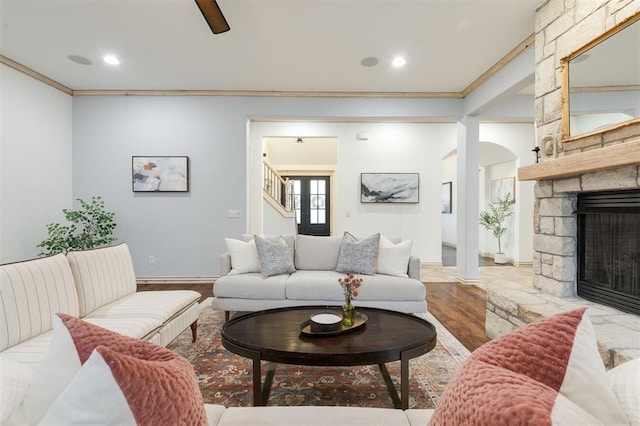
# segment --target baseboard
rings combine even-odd
[[[439,267],[443,266],[442,263],[443,262],[420,262],[420,266],[434,266]]]
[[[455,279],[458,281],[466,285],[475,285],[480,283],[480,279],[467,279],[462,277],[456,274]]]
[[[210,276],[211,277],[189,276],[155,276],[153,277],[137,277],[136,280],[137,284],[213,284],[218,277]]]

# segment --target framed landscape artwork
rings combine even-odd
[[[419,173],[361,173],[361,203],[419,203]]]
[[[134,192],[189,192],[189,158],[185,156],[132,156],[132,180]]]
[[[442,213],[447,214],[452,214],[452,182],[446,182],[442,184]]]
[[[510,193],[513,200],[515,200],[515,179],[516,178],[512,177],[507,178],[492,180],[491,185],[491,203],[496,204],[500,198],[504,198],[507,193]]]

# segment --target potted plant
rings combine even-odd
[[[114,220],[115,213],[105,211],[104,204],[101,197],[92,197],[91,204],[79,199],[81,209],[76,211],[68,209],[62,209],[65,216],[70,225],[62,225],[58,223],[52,223],[47,225],[48,238],[36,246],[44,249],[41,255],[48,256],[60,253],[66,253],[72,250],[82,250],[106,245],[116,240],[112,235],[116,224]]]
[[[501,245],[501,236],[507,231],[507,227],[503,224],[505,220],[512,215],[512,207],[515,203],[515,199],[511,198],[511,194],[507,193],[503,198],[498,198],[498,203],[489,205],[489,210],[482,211],[480,214],[480,225],[492,232],[493,236],[497,238],[498,244],[498,252],[494,254],[494,262],[498,264],[506,263],[506,255],[502,252]]]

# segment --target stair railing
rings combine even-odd
[[[283,179],[279,173],[265,160],[264,163],[263,191],[287,212],[294,212],[294,199],[293,182],[288,179]]]

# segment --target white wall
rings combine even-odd
[[[518,263],[531,263],[533,258],[533,209],[534,197],[533,192],[534,182],[522,182],[517,180],[517,168],[535,163],[535,153],[531,151],[535,146],[535,133],[533,123],[522,124],[484,123],[480,127],[480,141],[495,143],[508,149],[516,155],[517,160],[506,169],[500,169],[494,170],[493,177],[485,176],[485,181],[501,177],[516,176],[516,205],[514,206],[513,229],[519,231],[513,235],[513,240],[509,242],[511,252],[507,252],[507,257]],[[485,193],[485,204],[490,196],[490,190]],[[481,241],[480,252],[487,250],[487,245],[483,246]]]
[[[249,121],[256,116],[264,120],[296,117],[299,121],[287,126],[287,131],[267,135],[308,134],[335,136],[342,142],[338,161],[344,164],[336,174],[336,184],[342,188],[336,204],[335,235],[347,230],[363,235],[375,228],[384,233],[415,239],[414,252],[426,262],[440,263],[442,157],[455,146],[455,126],[448,124],[377,124],[357,119],[376,117],[443,120],[460,114],[462,102],[455,99],[349,99],[178,97],[79,97],[73,98],[19,73],[2,67],[2,177],[1,256],[3,261],[33,257],[38,251],[34,246],[47,236],[43,226],[53,221],[62,221],[62,208],[71,207],[73,199],[102,195],[108,210],[116,211],[116,238],[129,243],[138,276],[210,276],[218,273],[218,255],[225,251],[223,237],[256,231],[251,221],[256,211],[262,211],[262,202],[249,202],[257,168],[251,167],[252,162],[260,162],[261,151],[253,138],[261,138],[257,132],[249,132]],[[131,190],[131,155],[188,155],[191,159],[191,192],[184,194],[134,194]],[[413,205],[364,205],[359,203],[359,174],[363,171],[419,171],[421,184],[420,203]],[[370,141],[356,141],[355,133],[369,130]],[[241,219],[227,218],[228,209],[242,210]],[[321,126],[322,132],[306,131],[305,126]],[[329,123],[303,122],[325,117]],[[156,256],[156,265],[148,265],[148,256]]]
[[[275,122],[254,122],[250,127],[251,170],[260,170],[262,138],[269,136],[294,136],[299,134],[326,137],[338,137],[338,163],[335,175],[334,213],[333,235],[341,235],[345,230],[361,236],[377,232],[414,240],[413,253],[428,263],[441,263],[441,203],[441,182],[442,158],[447,150],[456,143],[456,128],[454,123],[363,123]],[[361,172],[416,172],[420,174],[420,204],[364,204],[360,202],[360,176]],[[260,184],[261,175],[257,172],[249,190],[251,205],[262,206]],[[252,208],[250,224],[251,232],[260,232],[264,226],[262,212]],[[356,140],[356,133],[364,131],[369,132],[369,141]]]
[[[53,222],[65,222],[61,209],[72,207],[72,97],[4,65],[0,65],[0,263],[36,257],[42,250],[35,246],[47,237],[46,224]]]
[[[533,182],[518,182],[517,177],[517,168],[535,162],[535,155],[531,150],[534,146],[535,137],[533,124],[499,123],[480,123],[481,152],[485,161],[490,160],[484,152],[488,145],[494,144],[509,150],[516,159],[512,161],[500,163],[481,168],[479,176],[479,188],[480,210],[485,210],[490,202],[490,180],[508,177],[516,177],[516,204],[514,208],[514,214],[509,223],[511,230],[502,238],[508,248],[507,255],[509,259],[518,263],[528,263],[532,262],[533,218]],[[442,214],[442,241],[456,247],[457,240],[456,217],[460,210],[456,208],[454,195],[453,214]],[[442,182],[453,181],[453,194],[457,190],[456,164],[456,154],[443,160]],[[497,242],[491,233],[481,228],[479,236],[479,251],[483,254],[494,253],[497,249]],[[503,252],[505,248],[503,243]]]
[[[484,172],[484,181],[481,183],[483,187],[484,196],[481,200],[480,211],[488,210],[491,203],[491,184],[493,180],[513,177],[517,176],[516,161],[508,161],[510,162],[501,163],[485,167]],[[514,233],[514,217],[510,216],[504,223],[507,228],[507,230],[501,239],[502,252],[505,253],[508,259],[514,259],[514,244],[516,231]],[[480,232],[483,237],[480,240],[480,252],[484,255],[492,254],[498,252],[498,243],[492,232],[481,228]],[[517,193],[512,195],[518,200],[520,195]]]
[[[249,218],[262,211],[262,201],[248,202],[252,190],[260,191],[262,151],[260,142],[248,144],[248,123],[253,117],[268,120],[295,117],[302,128],[305,120],[323,117],[327,119],[356,121],[373,117],[386,117],[397,119],[456,117],[461,113],[462,101],[458,99],[409,99],[245,97],[132,96],[121,97],[81,96],[73,99],[73,197],[89,198],[93,195],[103,195],[107,209],[115,211],[117,224],[116,236],[130,245],[137,276],[214,276],[218,274],[218,257],[225,251],[224,238],[260,230],[249,226]],[[188,155],[191,159],[191,189],[189,193],[133,193],[131,187],[131,155]],[[401,134],[388,135],[384,156],[371,153],[366,154],[367,162],[387,160],[388,168],[406,167],[416,169],[422,160],[407,153],[408,148],[426,141],[409,140]],[[405,226],[398,220],[387,232],[406,235],[416,232],[425,233],[424,226]],[[437,183],[437,191],[424,186],[423,199],[440,198],[439,167],[434,179]],[[415,215],[425,204],[404,206],[402,215]],[[357,182],[338,175],[337,180],[347,182],[352,191],[358,192]],[[242,218],[227,218],[228,209],[240,210]],[[432,171],[425,171],[422,182],[428,182]],[[291,134],[314,134],[289,128]],[[148,256],[155,256],[155,266],[148,263]],[[371,228],[370,222],[356,233]],[[379,209],[369,215],[374,219]]]

